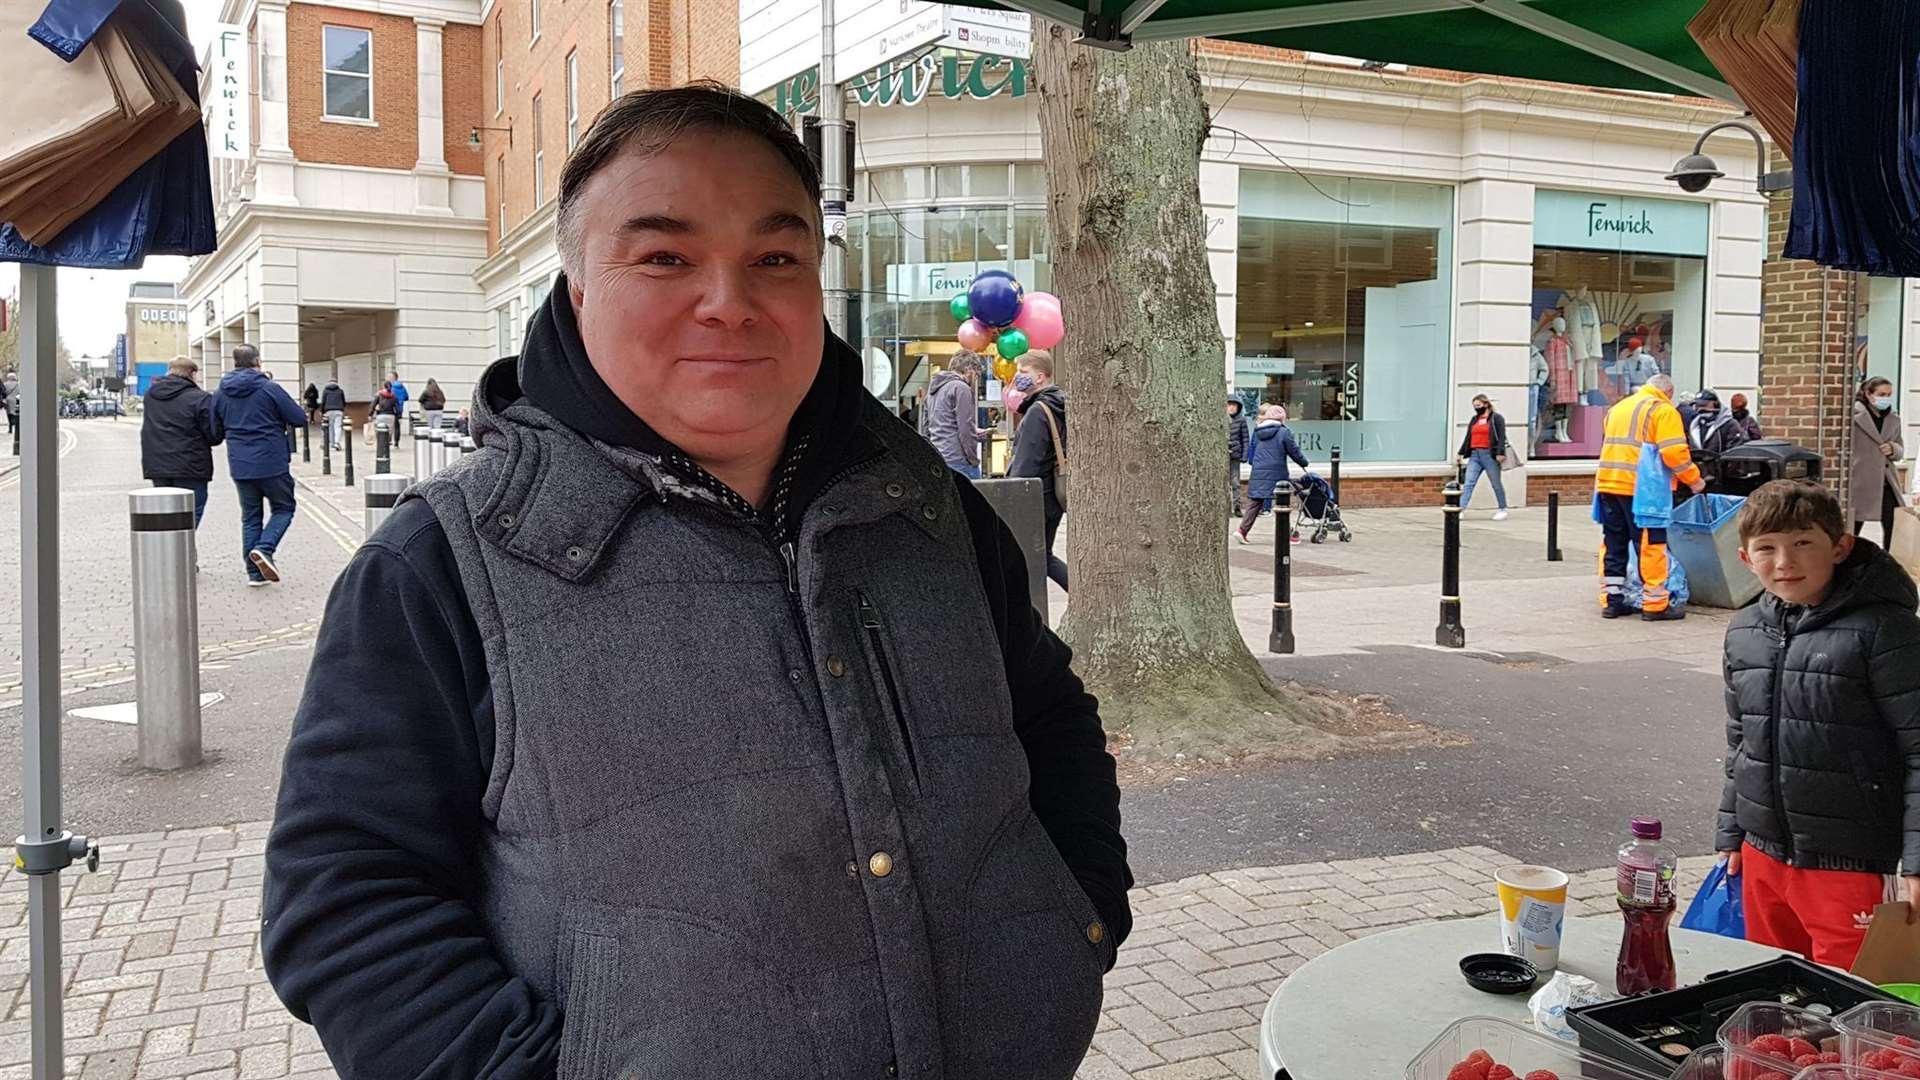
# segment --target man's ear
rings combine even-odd
[[[569,298],[577,322],[580,315],[584,297],[583,287],[569,276],[567,284]]]

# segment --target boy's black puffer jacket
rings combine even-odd
[[[1863,539],[1839,569],[1829,597],[1814,609],[1787,604],[1769,594],[1739,614],[1728,632],[1725,654],[1728,753],[1716,848],[1735,850],[1743,838],[1768,855],[1797,867],[1891,873],[1903,860],[1908,872],[1920,872],[1920,619],[1915,612],[1920,599],[1913,581],[1887,553]]]

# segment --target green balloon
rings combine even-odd
[[[1015,328],[1009,328],[1001,332],[996,339],[996,348],[1001,356],[1010,360],[1015,359],[1029,351],[1029,340],[1025,331]]]
[[[950,311],[954,319],[959,322],[964,322],[971,317],[970,304],[968,295],[963,293],[956,296],[950,301]]]

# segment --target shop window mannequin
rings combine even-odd
[[[1600,387],[1603,345],[1599,310],[1588,286],[1581,284],[1563,298],[1561,308],[1566,317],[1571,355],[1578,372],[1578,389],[1582,394]]]
[[[1556,315],[1549,324],[1549,335],[1542,350],[1548,371],[1553,437],[1554,441],[1568,441],[1568,407],[1580,399],[1581,388],[1576,376],[1572,337],[1569,333],[1569,319]]]

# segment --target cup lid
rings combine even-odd
[[[1630,826],[1633,837],[1640,839],[1661,839],[1663,830],[1661,821],[1656,818],[1633,818]]]

